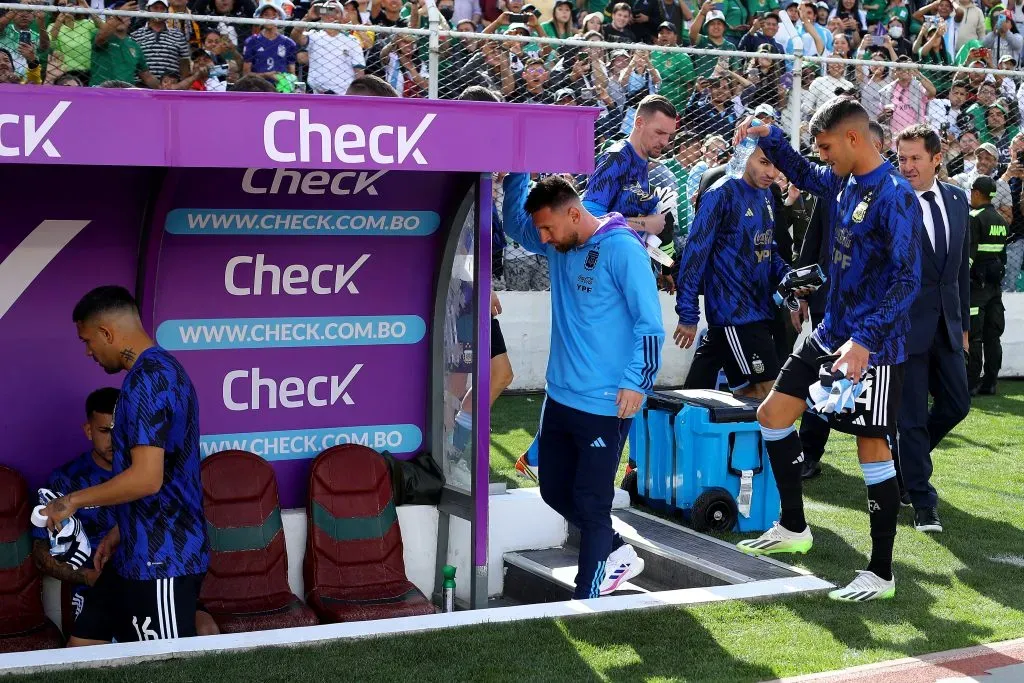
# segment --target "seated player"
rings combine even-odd
[[[106,482],[113,476],[112,469],[113,451],[111,435],[114,409],[120,392],[117,388],[107,387],[92,392],[86,399],[86,421],[82,426],[86,437],[91,441],[92,448],[54,471],[47,480],[46,488],[58,494],[64,494]],[[75,619],[81,614],[89,593],[100,574],[91,557],[77,570],[51,556],[47,529],[33,526],[33,560],[42,573],[71,584],[72,605]],[[79,509],[76,514],[88,539],[94,554],[103,539],[116,524],[116,517],[112,506]],[[196,627],[199,635],[211,635],[219,633],[217,625],[207,611],[196,611]]]
[[[749,158],[742,178],[725,176],[708,189],[700,204],[680,262],[676,298],[679,323],[674,334],[675,343],[681,348],[690,348],[696,337],[699,318],[698,289],[703,280],[708,332],[697,349],[684,386],[688,389],[714,388],[720,368],[724,368],[731,392],[760,399],[767,395],[780,369],[771,329],[776,312],[772,293],[789,268],[779,254],[774,238],[775,216],[770,188],[779,172],[761,150],[757,149]]]

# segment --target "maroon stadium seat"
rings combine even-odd
[[[319,455],[313,462],[310,481],[307,546],[304,561],[304,570],[307,602],[325,622],[344,622],[432,614],[435,608],[406,577],[401,533],[393,500],[389,471],[385,460],[376,452],[366,446],[344,445],[330,448]]]
[[[0,465],[0,653],[5,653],[61,647],[65,644],[60,631],[44,614],[42,602],[42,577],[36,568],[31,556],[32,545],[30,516],[33,503],[29,496],[26,483],[22,476],[11,468]]]
[[[232,633],[314,625],[318,623],[316,615],[291,592],[288,583],[288,563],[276,479],[272,468],[265,460],[251,453],[234,450],[217,453],[204,460],[201,467],[204,506],[211,549],[210,566],[202,585],[201,601],[223,633]]]

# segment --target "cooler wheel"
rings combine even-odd
[[[691,514],[691,524],[696,531],[718,533],[732,531],[737,524],[738,516],[738,507],[732,495],[726,490],[719,488],[705,490],[699,495],[694,504]]]

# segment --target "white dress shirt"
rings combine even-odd
[[[933,184],[929,190],[920,191],[915,191],[917,195],[923,214],[924,224],[925,230],[932,245],[934,251],[935,245],[935,227],[932,217],[931,208],[928,200],[922,196],[928,191],[930,191],[934,193],[945,227],[947,251],[948,251],[950,241],[948,213],[945,206],[942,194],[937,181],[933,181]]]

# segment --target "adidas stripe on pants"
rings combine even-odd
[[[604,577],[604,563],[612,550],[613,536],[610,513],[615,484],[614,480],[631,422],[612,416],[601,416],[583,412],[561,404],[547,397],[543,408],[539,433],[539,466],[541,495],[545,502],[580,530],[580,552],[574,597],[578,599],[598,597],[600,585]]]

